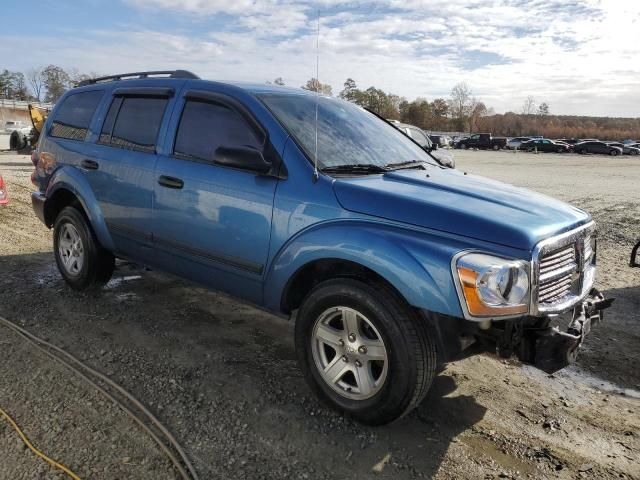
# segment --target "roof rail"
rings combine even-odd
[[[110,81],[118,81],[124,79],[135,79],[133,78],[141,79],[156,76],[167,76],[170,78],[197,79],[201,78],[189,71],[183,70],[173,70],[169,71],[152,71],[128,73],[114,75],[94,78],[80,81],[76,86],[80,87],[88,85]]]

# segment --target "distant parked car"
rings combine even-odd
[[[451,139],[449,136],[443,135],[429,135],[430,140],[435,144],[442,148],[445,148],[451,146]]]
[[[639,147],[635,147],[631,145],[626,145],[619,142],[606,142],[608,145],[617,147],[621,148],[624,154],[631,155],[639,155],[640,153],[640,149]]]
[[[551,152],[558,153],[566,153],[570,151],[570,147],[564,143],[558,143],[548,139],[536,139],[521,143],[519,149],[527,151]]]
[[[509,149],[515,149],[513,150],[520,148],[520,147],[523,142],[527,142],[531,140],[531,137],[516,137],[508,140],[506,144],[506,148]]]
[[[450,152],[442,151],[438,151],[438,144],[435,144],[423,130],[415,126],[395,121],[396,122],[391,122],[393,126],[404,133],[412,139],[426,151],[442,165],[452,168],[455,168],[455,162],[453,156]]]
[[[5,121],[4,130],[5,133],[10,134],[17,131],[26,135],[30,133],[32,126],[23,121],[13,120]]]
[[[7,190],[2,175],[0,175],[0,205],[5,205],[8,203],[9,199]]]
[[[574,151],[581,154],[590,153],[608,154],[614,156],[622,154],[623,152],[622,148],[610,145],[604,142],[598,141],[586,141],[578,143],[574,146]]]
[[[574,144],[579,143],[583,140],[579,139],[573,138],[562,138],[560,139],[555,139],[554,141],[558,142],[562,142],[567,144],[570,145],[576,145]]]
[[[459,140],[454,146],[455,148],[466,149],[470,148],[499,150],[506,147],[507,139],[504,137],[494,137],[489,133],[480,133],[478,134],[474,134],[466,138]]]

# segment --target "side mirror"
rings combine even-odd
[[[265,159],[261,151],[249,147],[243,148],[236,148],[220,147],[216,149],[214,156],[214,163],[223,166],[250,171],[260,174],[268,174],[271,170],[272,164]]]

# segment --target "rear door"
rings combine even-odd
[[[218,93],[193,91],[186,93],[177,106],[171,122],[170,135],[172,145],[166,155],[159,156],[154,179],[155,194],[153,235],[162,268],[255,302],[262,301],[262,278],[268,256],[276,178],[259,175],[251,171],[226,167],[213,163],[217,148],[263,149],[268,137],[250,112],[234,99]]]
[[[154,172],[156,160],[156,147],[173,89],[158,87],[141,87],[137,88],[118,88],[114,90],[97,142],[83,161],[82,166],[90,180],[118,253],[143,260],[149,252],[147,247],[151,246],[152,200],[154,192]]]

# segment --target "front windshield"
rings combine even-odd
[[[318,165],[320,169],[350,165],[372,165],[383,167],[388,165],[415,161],[426,162],[436,165],[435,161],[423,150],[395,128],[355,104],[329,97],[319,96],[317,100],[318,104]],[[268,93],[258,95],[276,117],[296,140],[310,159],[314,160],[316,135],[315,126],[316,97],[312,95]]]

